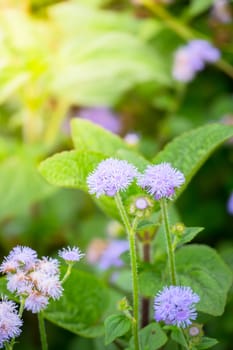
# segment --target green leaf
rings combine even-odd
[[[167,342],[167,338],[166,334],[161,328],[159,324],[153,322],[141,330],[139,334],[140,337],[141,347],[144,350],[155,350],[160,348]]]
[[[48,182],[54,185],[62,187],[67,187],[81,189],[87,191],[87,186],[86,179],[90,172],[93,171],[97,164],[105,158],[104,156],[98,153],[83,151],[67,151],[56,154],[53,156],[48,158],[41,163],[39,167],[39,171],[45,178]]]
[[[45,318],[58,326],[85,337],[94,337],[103,335],[104,331],[103,322],[103,318],[108,310],[111,299],[111,291],[105,287],[103,283],[91,274],[73,269],[71,275],[65,283],[63,295],[58,301],[51,301],[44,313]]]
[[[77,119],[73,119],[71,123],[71,133],[74,146],[78,151],[85,150],[102,153],[108,156],[113,156],[116,152],[118,150],[122,148],[129,149],[125,142],[121,138],[99,126],[89,121],[84,119],[79,118]]]
[[[230,270],[215,250],[207,246],[201,245],[187,245],[176,252],[176,264],[180,284],[186,286],[190,286],[200,297],[200,301],[197,305],[198,310],[217,317],[223,313],[226,301],[227,295],[232,283],[232,274]]]
[[[213,338],[206,337],[202,337],[202,338],[201,342],[197,345],[196,344],[196,349],[198,350],[202,350],[210,348],[216,345],[217,343],[218,345],[218,340]]]
[[[105,327],[105,344],[107,345],[114,341],[117,338],[125,334],[130,330],[131,326],[131,321],[123,314],[115,314],[110,316],[104,321]]]
[[[181,345],[185,348],[187,347],[187,343],[186,342],[181,328],[177,329],[176,327],[170,327],[172,330],[171,335],[171,339],[172,339],[177,343]],[[169,327],[168,328],[169,330]]]
[[[154,158],[153,163],[169,162],[176,168],[183,172],[186,180],[184,185],[176,192],[177,196],[182,193],[201,166],[215,150],[218,147],[229,138],[233,136],[233,126],[218,124],[210,124],[187,132],[176,138],[172,141]]]
[[[161,290],[164,284],[162,280],[161,271],[160,266],[157,266],[157,270],[155,271],[150,271],[146,270],[139,273],[139,286],[140,292],[143,296],[148,297],[155,297],[155,296],[159,290]],[[164,270],[164,265],[163,268]]]
[[[191,4],[188,9],[187,12],[187,13],[189,17],[193,17],[198,15],[207,10],[213,4],[215,0],[204,0],[206,1],[200,0],[192,0]]]
[[[37,160],[38,154],[29,154],[27,150],[16,144],[14,151],[12,148],[12,154],[4,154],[4,148],[0,150],[2,154],[2,162],[0,159],[0,171],[1,175],[0,190],[0,195],[3,200],[0,203],[0,219],[20,214],[26,212],[31,205],[39,201],[54,192],[54,189],[45,182],[38,173],[37,168]],[[9,149],[13,146],[10,144]]]
[[[202,227],[186,227],[183,234],[182,235],[180,239],[179,239],[177,244],[180,245],[182,245],[189,242],[194,238],[196,237],[196,235],[202,231],[203,231],[204,228]]]

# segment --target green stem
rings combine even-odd
[[[139,290],[138,286],[137,265],[137,260],[136,245],[134,228],[136,224],[136,222],[131,226],[126,212],[121,199],[119,193],[115,196],[116,204],[123,222],[125,226],[129,241],[130,255],[131,267],[132,279],[133,301],[133,313],[134,319],[132,323],[132,327],[134,342],[134,350],[140,350],[139,331]]]
[[[160,201],[161,208],[163,221],[164,223],[164,227],[166,243],[168,259],[168,265],[169,269],[170,281],[172,285],[176,285],[177,283],[176,273],[175,262],[175,258],[174,251],[172,245],[172,241],[169,224],[168,214],[166,198],[162,198]]]
[[[163,20],[165,24],[182,38],[188,41],[189,40],[197,38],[202,38],[208,40],[208,37],[207,37],[201,33],[190,28],[184,23],[178,20],[174,17],[162,6],[152,0],[141,0],[141,3],[153,13],[162,20]],[[233,68],[228,62],[223,59],[221,59],[215,63],[216,68],[217,67],[225,73],[232,78],[233,78]]]
[[[42,312],[40,312],[39,311],[38,316],[39,329],[41,342],[42,350],[48,350],[47,339],[46,335],[46,331],[45,327],[44,318]]]
[[[71,273],[72,268],[73,264],[71,263],[69,264],[68,265],[67,270],[61,282],[62,285],[67,279]]]

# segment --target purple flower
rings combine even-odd
[[[102,127],[112,132],[113,133],[119,133],[121,128],[121,125],[118,116],[113,113],[108,107],[100,106],[98,107],[92,107],[84,108],[79,111],[79,116],[101,126]]]
[[[53,276],[57,274],[59,274],[59,261],[56,259],[55,259],[48,257],[42,257],[42,259],[38,259],[35,269],[41,273],[49,276]]]
[[[124,262],[120,259],[121,254],[129,250],[129,246],[128,241],[124,240],[112,240],[104,251],[100,259],[99,264],[100,269],[105,270],[111,267],[120,267],[124,265]]]
[[[186,46],[180,47],[175,53],[174,58],[173,69],[172,73],[175,80],[186,82],[191,81],[195,76],[197,72],[203,70],[205,66],[205,63],[213,63],[217,61],[220,57],[220,51],[212,45],[212,44],[205,40],[198,39],[190,41]]]
[[[141,187],[146,189],[151,195],[153,195],[156,200],[163,198],[167,198],[171,199],[174,193],[175,188],[180,187],[185,181],[183,173],[178,170],[174,168],[168,163],[163,163],[156,165],[148,166],[143,174],[140,175],[138,179],[138,183]]]
[[[177,286],[170,286],[166,287],[156,295],[154,303],[155,313],[155,320],[158,322],[162,321],[169,325],[175,325],[182,328],[185,328],[191,324],[192,324],[192,320],[196,320],[197,314],[194,304],[198,303],[200,299],[198,295],[192,291],[191,287]]]
[[[124,138],[124,140],[128,145],[133,146],[137,146],[139,144],[140,138],[139,134],[131,132],[131,133],[126,134]]]
[[[32,293],[26,298],[25,303],[25,309],[32,312],[33,313],[37,313],[41,311],[47,307],[49,301],[48,298],[41,293],[36,291],[35,291]]]
[[[32,249],[28,247],[21,246],[17,246],[11,250],[9,254],[4,260],[0,267],[0,271],[4,273],[11,272],[16,271],[14,270],[21,269],[28,270],[32,268],[36,261],[37,257],[37,252]]]
[[[16,305],[15,303],[4,298],[0,303],[0,348],[2,348],[3,347],[5,342],[9,342],[11,339],[16,337],[20,335],[21,331],[20,327],[21,327],[23,322],[22,321],[19,316],[17,312]]]
[[[228,0],[215,0],[214,4],[213,5],[212,11],[211,13],[213,18],[222,23],[230,23],[232,20],[230,5]]]
[[[233,192],[232,192],[228,200],[227,205],[227,210],[230,215],[233,215]]]
[[[66,248],[64,248],[58,252],[58,255],[67,262],[70,263],[76,262],[80,260],[85,254],[81,253],[80,249],[77,247],[71,247],[73,248],[68,247]]]
[[[130,184],[137,175],[138,174],[136,168],[131,164],[124,160],[120,160],[111,158],[109,158],[101,162],[100,162],[96,169],[88,176],[87,181],[88,186],[90,194],[96,194],[97,199],[102,195],[106,195],[111,197],[115,196],[115,194],[121,190],[125,190]]]

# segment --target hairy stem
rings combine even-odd
[[[137,266],[137,262],[136,243],[135,238],[134,225],[131,226],[130,222],[124,207],[119,193],[117,193],[115,197],[117,207],[121,216],[123,222],[125,226],[129,241],[130,255],[131,269],[132,279],[133,301],[133,316],[134,318],[132,323],[132,327],[134,342],[134,350],[140,350],[139,333],[139,292],[138,285]]]
[[[141,324],[142,328],[149,324],[149,317],[150,303],[150,299],[145,297],[143,297],[142,300],[142,306],[141,304],[142,310],[142,317]],[[150,262],[150,253],[151,243],[149,239],[147,239],[147,236],[148,232],[145,232],[145,239],[143,243],[143,261],[146,262]]]
[[[61,281],[61,285],[62,284],[66,281],[69,276],[70,276],[73,264],[68,264],[68,266],[65,274]]]
[[[39,312],[38,315],[39,330],[41,342],[42,350],[48,350],[47,339],[45,326],[44,319],[42,312]]]
[[[177,283],[176,271],[175,264],[175,258],[174,251],[172,245],[172,241],[169,224],[168,214],[166,198],[162,198],[160,201],[161,209],[162,213],[162,217],[164,225],[164,230],[165,234],[166,244],[168,259],[168,263],[169,271],[170,281],[172,285],[176,285]]]

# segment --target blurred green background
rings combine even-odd
[[[47,184],[37,171],[39,162],[54,153],[72,148],[69,123],[72,118],[88,118],[117,133],[138,149],[149,159],[171,139],[192,128],[214,122],[233,124],[233,98],[232,94],[233,62],[233,45],[232,2],[228,1],[225,10],[230,19],[224,22],[220,15],[215,13],[213,0],[142,1],[78,0],[57,1],[49,0],[0,0],[0,211],[0,250],[2,259],[17,244],[28,245],[37,250],[40,255],[51,255],[65,245],[78,245],[85,252],[94,238],[107,239],[109,220],[96,207],[89,196],[76,190],[59,189]],[[202,226],[206,229],[198,236],[197,241],[216,247],[227,263],[233,268],[233,243],[232,239],[233,215],[227,211],[227,202],[233,189],[233,140],[230,140],[207,161],[177,203],[182,220],[186,226]],[[209,66],[187,85],[173,81],[171,73],[174,51],[187,40],[179,33],[188,29],[196,36],[209,39],[222,53],[222,63]],[[233,329],[233,293],[231,293],[225,314],[219,319],[206,318],[208,335],[219,339],[220,343],[215,350],[231,350]],[[48,322],[48,337],[51,350],[59,347],[67,350],[82,349],[103,349],[102,340],[88,340],[57,328]],[[25,312],[25,329],[16,348],[26,350],[40,348],[36,317]],[[92,267],[83,262],[81,268],[94,271]],[[117,349],[113,345],[105,349]]]

